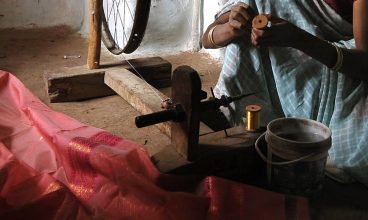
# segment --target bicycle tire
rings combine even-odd
[[[105,8],[102,9],[101,17],[102,23],[101,37],[103,42],[105,46],[112,54],[117,55],[124,53],[128,54],[134,52],[139,46],[142,42],[147,25],[150,11],[151,0],[135,0],[136,4],[135,6],[133,22],[131,30],[125,44],[123,39],[123,45],[119,45],[119,41],[116,28],[117,18],[115,18],[115,32],[113,37],[112,33],[109,27],[109,15],[106,17]],[[124,25],[121,17],[120,16],[120,12],[116,12],[119,16],[119,19],[122,24],[120,25]],[[118,8],[121,1],[118,2],[120,3],[116,5],[118,11]],[[123,0],[124,5],[125,7],[126,0]],[[112,0],[113,4],[115,3],[115,0]],[[125,15],[125,8],[124,10],[124,17]],[[103,1],[107,4],[106,0]],[[109,9],[107,5],[107,10]],[[115,17],[117,17],[115,13]]]

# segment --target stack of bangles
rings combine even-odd
[[[331,66],[331,70],[335,71],[339,71],[341,69],[343,62],[344,57],[343,56],[343,52],[341,48],[333,44],[331,44],[335,47],[337,54],[337,59],[335,64],[332,68]]]
[[[213,37],[213,33],[215,29],[217,26],[216,24],[215,26],[214,26],[209,30],[208,35],[208,40],[212,47],[215,48],[221,48],[221,46],[216,44],[214,41]]]

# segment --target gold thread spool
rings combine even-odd
[[[246,115],[246,125],[245,127],[246,131],[254,132],[259,130],[260,126],[260,116],[261,106],[257,105],[249,105],[245,107]]]
[[[255,16],[253,20],[252,21],[252,27],[258,29],[265,29],[263,28],[267,27],[268,23],[269,22],[267,17],[264,15],[260,14],[260,15]]]

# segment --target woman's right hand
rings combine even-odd
[[[254,12],[252,8],[248,5],[243,3],[238,3],[232,7],[230,11],[223,14],[216,19],[215,22],[209,25],[202,37],[202,45],[206,48],[217,48],[225,46],[232,42],[235,39],[240,37],[245,39],[250,42],[250,39],[252,27],[252,21],[254,17]]]
[[[244,3],[238,3],[232,7],[230,12],[229,15],[229,19],[227,23],[226,23],[229,33],[234,37],[238,37],[244,35],[250,36],[252,28],[252,21],[255,15],[255,14],[252,8],[248,5]]]

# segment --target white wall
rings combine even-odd
[[[223,49],[209,50],[201,49],[200,44],[201,36],[208,25],[214,21],[215,15],[226,0],[152,0],[150,14],[145,36],[139,48],[131,55],[122,54],[123,57],[136,56],[149,56],[151,55],[177,53],[181,51],[199,51],[210,54],[215,58],[222,59]]]
[[[85,2],[80,0],[0,0],[0,28],[33,28],[48,27],[62,25],[66,25],[76,30],[80,29],[82,26],[84,18],[84,14]]]
[[[140,47],[133,54],[133,56],[144,56],[177,53],[181,51],[196,51],[200,50],[200,38],[203,31],[214,19],[214,15],[218,11],[221,0],[151,0],[151,7],[149,19],[144,39]],[[89,0],[0,0],[0,28],[32,28],[47,27],[61,25],[67,25],[80,32],[84,36],[88,37],[89,13],[88,15]],[[216,57],[222,56],[220,50],[203,50],[202,48],[201,52],[207,52]]]
[[[203,33],[208,26],[210,24],[214,21],[216,13],[220,10],[222,4],[223,0],[213,1],[215,0],[203,0],[203,25]],[[222,59],[223,49],[202,49],[201,52],[209,53],[211,55],[215,58]]]
[[[192,37],[194,33],[192,28],[193,16],[194,11],[199,9],[193,4],[199,2],[194,0],[152,0],[151,5],[150,14],[147,27],[144,38],[140,47],[133,53],[148,55],[154,53],[172,53],[180,51],[185,51],[194,49],[194,45]]]
[[[181,51],[199,51],[199,34],[200,30],[199,25],[199,18],[200,4],[201,0],[151,0],[151,5],[149,18],[147,28],[142,42],[140,46],[136,51],[129,55],[123,54],[122,56],[132,57],[137,56],[145,56],[177,53]],[[88,27],[83,26],[82,30],[82,34],[88,34]],[[88,26],[88,21],[84,24]],[[85,19],[89,19],[87,15]]]

